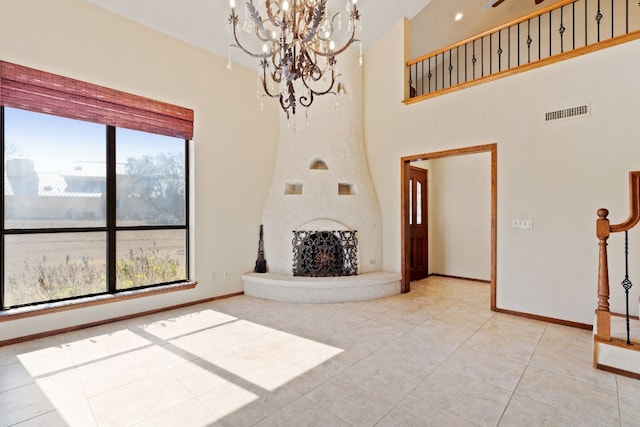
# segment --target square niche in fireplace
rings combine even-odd
[[[293,231],[293,276],[319,277],[353,276],[358,274],[356,230],[320,231]]]

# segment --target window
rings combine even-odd
[[[188,281],[188,142],[192,133],[192,111],[91,85],[0,61],[0,80],[3,90],[0,100],[0,135],[4,190],[0,206],[2,222],[0,252],[0,310],[9,308],[172,283]],[[85,90],[88,98],[79,102],[78,94],[65,92]],[[42,87],[49,80],[57,92],[52,98],[51,89]],[[105,93],[117,101],[104,106]],[[132,114],[131,108],[144,112]],[[31,86],[25,85],[25,81],[36,82]]]

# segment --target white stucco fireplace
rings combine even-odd
[[[340,56],[338,66],[345,95],[327,95],[316,98],[309,110],[309,125],[305,126],[305,109],[300,107],[297,112],[295,132],[281,112],[279,145],[275,170],[263,214],[265,256],[268,267],[268,273],[250,273],[243,276],[245,294],[284,301],[299,302],[333,302],[366,300],[400,293],[400,274],[382,272],[382,245],[381,214],[377,198],[369,172],[363,137],[363,89],[362,70],[358,63],[358,51],[353,49]],[[356,235],[357,268],[354,274],[320,274],[327,277],[306,277],[294,276],[294,237],[300,233],[319,236],[326,240],[342,232]],[[329,264],[328,253],[335,254],[334,250],[322,249],[313,254]]]

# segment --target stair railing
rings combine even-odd
[[[585,54],[640,38],[640,2],[633,0],[562,0],[520,18],[456,43],[406,62],[406,74],[408,79],[404,103],[408,104],[471,86]]]
[[[627,344],[631,344],[629,333],[629,323],[628,292],[631,286],[628,273],[628,231],[640,222],[640,171],[629,172],[630,210],[629,216],[623,223],[611,225],[608,218],[609,212],[606,208],[597,210],[596,233],[599,243],[598,293],[598,302],[596,313],[595,338],[602,341],[611,341],[611,317],[609,301],[610,294],[607,249],[607,241],[612,233],[625,232],[625,278],[622,283],[627,297],[627,311],[626,315],[627,325]]]

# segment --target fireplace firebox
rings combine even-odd
[[[358,274],[356,230],[339,230],[335,231],[293,231],[293,276],[319,277],[352,276]]]

